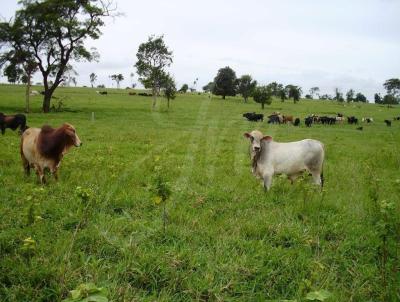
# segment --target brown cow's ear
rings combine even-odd
[[[251,134],[247,133],[244,133],[244,137],[249,138],[251,137]]]
[[[272,139],[272,137],[270,136],[265,136],[261,139],[267,141],[271,141]]]

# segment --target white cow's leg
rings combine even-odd
[[[312,171],[311,174],[312,172],[313,183],[314,183],[320,186],[322,185],[321,174],[319,171]]]
[[[265,191],[269,191],[270,188],[272,183],[272,178],[273,174],[269,173],[265,174],[263,176],[264,185],[264,189]]]

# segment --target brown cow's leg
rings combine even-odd
[[[21,156],[24,170],[26,176],[29,176],[30,174],[30,165],[28,161],[22,153],[21,152]]]
[[[36,165],[36,172],[39,178],[41,184],[46,184],[46,181],[44,173],[44,169],[38,165]]]

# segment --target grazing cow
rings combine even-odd
[[[294,122],[294,126],[299,126],[300,124],[300,119],[298,118],[296,118]]]
[[[283,118],[283,123],[285,123],[289,122],[293,123],[293,116],[282,116]]]
[[[35,90],[33,90],[30,92],[30,96],[36,96],[40,94],[41,93]]]
[[[336,118],[329,117],[325,116],[321,116],[323,117],[319,117],[321,118],[319,119],[322,124],[326,124],[331,125],[336,123]]]
[[[311,172],[314,183],[323,186],[323,175],[322,170],[324,159],[324,145],[319,141],[311,139],[306,139],[299,141],[284,143],[274,142],[271,136],[265,136],[259,131],[255,130],[250,133],[245,133],[244,136],[250,139],[250,150],[252,166],[252,171],[255,176],[263,179],[265,190],[269,190],[272,183],[272,177],[277,174],[286,174],[292,182],[305,171]]]
[[[384,120],[384,121],[386,124],[386,126],[390,127],[391,125],[391,121],[389,120]]]
[[[334,119],[336,119],[336,122],[341,123],[343,123],[345,119],[344,118],[343,116],[338,116]]]
[[[97,91],[95,92],[101,95],[107,95],[107,91]]]
[[[136,92],[129,92],[129,95],[136,95]]]
[[[371,123],[373,122],[373,118],[369,117],[363,117],[362,120],[362,122]]]
[[[281,120],[278,115],[271,115],[269,116],[268,117],[268,124],[280,124],[281,122]]]
[[[394,117],[393,120],[398,120],[399,121],[400,120],[400,116],[396,117]]]
[[[42,185],[46,182],[44,174],[45,169],[49,169],[57,181],[58,178],[57,171],[64,156],[72,146],[80,147],[82,144],[76,133],[75,128],[71,125],[65,122],[61,127],[54,129],[49,126],[44,126],[41,128],[30,128],[24,132],[21,138],[21,142],[20,149],[23,165],[26,175],[30,175],[30,168],[34,167]]]
[[[361,127],[357,127],[356,130],[362,131],[363,129],[362,125]]]
[[[19,126],[19,131],[21,134],[28,128],[26,124],[26,119],[25,115],[21,114],[9,115],[4,115],[4,114],[0,112],[0,127],[2,135],[6,134],[5,133],[5,129],[8,128],[12,129],[14,132]]]
[[[254,112],[252,113],[247,113],[243,114],[243,117],[247,118],[248,121],[256,121],[256,122],[260,120],[263,121],[264,115],[262,114],[258,114]]]
[[[311,116],[307,117],[305,119],[305,124],[307,127],[311,127],[311,126],[313,122],[313,117]]]
[[[358,124],[358,119],[354,116],[349,117],[347,119],[349,124]]]

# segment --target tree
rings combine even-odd
[[[353,101],[354,101],[354,95],[355,93],[353,89],[350,89],[346,94],[346,101],[349,103]]]
[[[253,93],[257,85],[257,81],[251,79],[253,78],[249,75],[242,75],[238,80],[237,88],[237,92],[241,94],[244,99],[244,102],[247,102],[248,97],[250,97]]]
[[[120,88],[120,81],[121,83],[124,79],[123,75],[121,74],[112,74],[114,75],[110,75],[111,80],[115,81],[117,85],[117,88]]]
[[[382,104],[392,105],[399,104],[399,99],[395,97],[395,96],[391,94],[386,94],[388,95],[385,95],[383,99]]]
[[[147,88],[152,88],[153,100],[152,108],[154,109],[156,105],[156,99],[159,93],[161,85],[161,81],[165,78],[166,74],[165,68],[170,66],[173,62],[172,57],[172,51],[169,50],[164,41],[162,36],[157,37],[153,36],[150,36],[147,42],[140,44],[138,51],[136,55],[138,60],[135,65],[139,77],[139,81]]]
[[[167,98],[167,106],[169,109],[170,105],[170,101],[171,99],[175,99],[177,90],[176,88],[176,84],[173,78],[168,74],[167,74],[162,82],[162,86],[164,93],[165,98]]]
[[[300,87],[293,85],[287,85],[285,88],[286,92],[287,90],[288,99],[293,98],[294,103],[298,102],[299,101],[301,97],[302,91],[301,87]]]
[[[264,105],[266,104],[270,105],[272,101],[272,92],[270,87],[266,86],[258,86],[260,87],[256,87],[253,93],[253,97],[254,101],[261,104],[262,109],[264,109]]]
[[[287,98],[287,93],[286,89],[282,87],[278,92],[278,96],[281,100],[283,103]]]
[[[206,92],[210,92],[212,91],[214,86],[214,82],[209,82],[208,84],[202,87],[203,91]]]
[[[314,98],[314,94],[318,93],[320,91],[319,87],[314,87],[310,88],[309,92],[312,97],[313,98]]]
[[[236,74],[230,67],[220,68],[219,70],[216,77],[214,78],[214,82],[215,84],[213,88],[213,94],[217,95],[221,95],[224,100],[226,96],[235,96],[236,94]]]
[[[377,104],[383,104],[383,101],[381,95],[377,93],[375,93],[374,98],[374,102]]]
[[[13,21],[0,23],[0,42],[5,48],[5,53],[23,49],[29,59],[33,59],[42,75],[44,87],[43,112],[49,112],[51,99],[55,90],[62,82],[65,69],[70,62],[84,60],[89,61],[96,60],[98,56],[94,49],[89,50],[84,46],[84,42],[87,38],[98,39],[101,33],[100,29],[104,24],[103,17],[110,16],[112,0],[106,2],[93,0],[75,1],[68,1],[46,0],[41,1],[31,0],[23,0],[21,9],[17,11]],[[51,78],[53,83],[49,84]]]
[[[334,99],[339,102],[344,102],[343,94],[340,92],[339,88],[335,88],[335,95]]]
[[[361,93],[359,93],[361,92],[357,93],[355,98],[354,101],[357,102],[361,102],[365,103],[367,102],[367,98]]]
[[[92,72],[89,77],[90,77],[90,79],[91,87],[93,88],[95,83],[97,80],[97,76],[96,74]]]
[[[389,94],[395,96],[399,96],[400,90],[400,79],[394,78],[390,79],[388,79],[383,85],[386,90],[387,90],[387,94]]]
[[[189,88],[188,84],[183,84],[181,88],[179,90],[180,93],[186,93]]]
[[[136,82],[135,84],[133,80],[134,78],[134,73],[132,72],[130,73],[131,83],[131,88],[135,88],[136,86]]]
[[[281,93],[280,93],[282,89],[284,89],[283,85],[276,82],[272,82],[266,86],[270,87],[269,88],[273,96],[278,97],[280,97]]]

